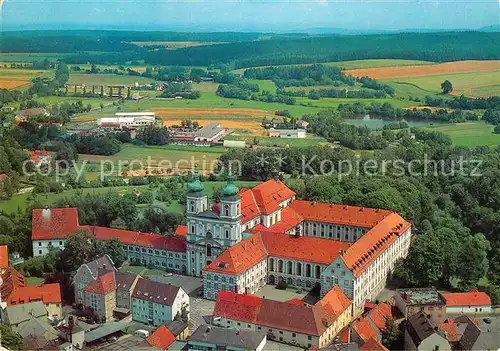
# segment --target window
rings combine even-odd
[[[148,252],[149,254],[153,254],[153,250],[152,249],[148,249]]]
[[[292,333],[292,337],[296,337],[296,333]]]
[[[248,326],[246,327],[251,328],[251,325],[249,324],[246,325]]]
[[[59,241],[59,245],[63,245],[63,242],[61,241]]]
[[[259,326],[256,328],[259,330],[261,330],[261,327]]]
[[[147,252],[145,248],[142,248],[141,251],[145,253],[146,252]]]
[[[229,230],[226,229],[225,232],[225,238],[228,239],[229,237]]]
[[[308,339],[308,340],[312,340],[312,338],[309,334]]]
[[[38,251],[40,256],[42,254],[42,250],[41,250]]]
[[[279,334],[283,334],[283,331],[279,331]]]
[[[40,242],[39,241],[38,246],[42,246],[42,243]]]

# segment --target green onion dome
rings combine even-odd
[[[234,196],[238,194],[239,192],[239,188],[235,185],[233,183],[232,176],[230,172],[228,175],[227,184],[224,186],[223,191],[224,196]]]
[[[197,192],[201,192],[204,190],[204,186],[202,182],[201,182],[199,178],[198,170],[197,167],[194,171],[193,181],[192,179],[192,181],[188,183],[187,188],[188,186],[188,192],[193,193]]]

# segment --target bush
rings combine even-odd
[[[277,289],[283,290],[287,289],[288,285],[285,280],[282,280],[278,282],[276,286]]]
[[[494,133],[496,134],[500,134],[500,125],[496,126],[494,129]]]

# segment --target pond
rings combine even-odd
[[[388,124],[395,122],[405,121],[411,127],[422,127],[431,125],[436,124],[440,124],[444,122],[428,121],[422,121],[390,120],[383,119],[376,117],[371,117],[370,115],[366,115],[363,117],[352,119],[344,119],[345,123],[357,126],[364,126],[368,127],[372,129],[378,129]]]

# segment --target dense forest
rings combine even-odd
[[[235,68],[269,65],[277,65],[303,63],[314,63],[335,61],[386,58],[427,60],[439,62],[472,59],[496,59],[500,57],[497,49],[500,45],[500,33],[458,32],[451,33],[407,33],[383,35],[339,36],[312,37],[308,38],[231,43],[220,45],[193,47],[171,51],[163,50],[147,53],[146,62],[151,64],[174,65],[204,65],[230,63]]]
[[[102,64],[119,63],[145,59],[146,64],[195,66],[226,65],[230,68],[249,67],[263,65],[277,65],[301,63],[317,63],[333,61],[386,58],[427,60],[439,62],[472,59],[496,59],[500,57],[497,49],[500,45],[500,34],[493,32],[400,33],[396,34],[358,35],[347,36],[337,35],[318,36],[296,35],[280,35],[266,34],[266,39],[262,39],[260,33],[242,33],[232,32],[210,33],[140,32],[116,31],[22,31],[18,32],[5,32],[0,38],[0,52],[28,52],[65,53],[65,63],[87,63]],[[142,47],[132,43],[138,41],[185,41],[224,42],[219,45],[209,45],[172,50],[168,50],[155,47]]]

